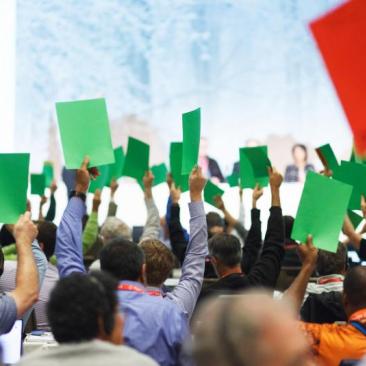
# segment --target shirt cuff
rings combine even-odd
[[[72,197],[69,201],[68,206],[68,210],[74,215],[81,218],[86,214],[86,205],[84,201],[81,198],[77,197]]]
[[[192,217],[201,216],[205,216],[205,214],[204,205],[202,201],[198,201],[200,202],[190,202],[189,204],[189,208],[190,216]]]
[[[260,218],[260,210],[256,208],[252,208],[251,212],[251,216],[252,220],[255,220]]]
[[[282,208],[277,206],[273,206],[270,208],[270,212],[274,214],[282,215]]]

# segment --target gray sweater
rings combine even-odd
[[[65,344],[50,348],[37,350],[29,354],[22,358],[18,365],[35,366],[111,366],[158,366],[158,364],[150,358],[136,351],[129,347],[123,345],[119,346],[97,340],[89,342],[74,344]]]

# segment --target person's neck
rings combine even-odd
[[[234,267],[226,267],[221,269],[219,273],[220,277],[220,279],[228,276],[234,274],[241,274],[242,272],[241,266],[239,265],[238,265]]]
[[[307,165],[306,161],[302,161],[300,162],[296,162],[295,165],[300,169],[305,169],[306,165]]]

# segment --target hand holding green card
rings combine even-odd
[[[114,157],[108,118],[105,99],[92,99],[90,100],[85,100],[66,102],[60,102],[56,103],[56,109],[66,167],[69,169],[78,169],[86,155],[90,160],[90,167],[94,167],[114,163]]]
[[[0,212],[0,223],[11,224],[16,223],[20,215],[24,213],[26,209],[27,196],[28,180],[29,168],[30,154],[26,153],[27,154],[0,154],[0,193],[1,197]]]
[[[189,190],[189,174],[182,175],[181,170],[182,166],[182,162],[183,144],[180,142],[172,142],[170,146],[170,170],[171,174],[176,186],[180,188],[183,193]]]
[[[200,140],[200,133],[201,117],[200,108],[183,114],[182,118],[183,128],[183,136],[182,157],[182,161],[181,174],[184,175],[190,174],[194,166],[196,166],[198,160]]]
[[[224,191],[216,185],[209,180],[208,180],[204,189],[204,201],[216,207],[215,198],[215,197],[224,195]]]
[[[40,195],[38,196],[43,196],[45,191],[46,185],[46,176],[43,174],[31,174],[31,194]]]
[[[101,192],[105,186],[109,185],[109,180],[110,172],[109,174],[110,166],[108,165],[105,165],[98,167],[99,175],[93,180],[91,180],[89,188],[89,193],[94,193],[98,188]]]
[[[335,171],[338,166],[338,162],[336,157],[330,145],[331,144],[326,144],[316,148],[316,151],[325,169],[330,170]]]
[[[149,169],[149,152],[150,148],[149,145],[139,140],[129,136],[127,151],[124,164],[123,175],[134,178],[141,182],[144,175]]]
[[[114,155],[115,161],[114,163],[109,165],[109,171],[108,184],[110,184],[112,180],[116,180],[121,177],[122,177],[123,173],[125,158],[124,152],[122,146],[120,146],[114,149]]]
[[[312,235],[314,244],[317,248],[333,252],[337,251],[339,236],[347,209],[348,204],[352,191],[352,186],[320,175],[313,172],[308,172],[293,228],[291,237],[295,240],[305,243],[307,239],[308,235]]]
[[[153,186],[155,186],[166,182],[168,171],[166,166],[163,162],[162,164],[152,166],[151,169],[152,173],[154,177]]]

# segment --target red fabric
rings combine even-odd
[[[342,5],[324,16],[312,22],[310,25],[311,30],[315,38],[329,73],[333,82],[354,135],[355,144],[358,154],[366,156],[366,0],[351,0]]]

